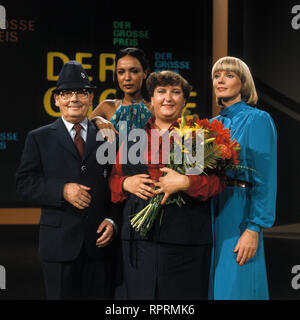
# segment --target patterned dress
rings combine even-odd
[[[112,117],[110,121],[118,132],[122,132],[126,130],[127,136],[131,130],[134,129],[144,128],[145,125],[149,119],[152,115],[148,108],[141,102],[136,105],[133,99],[132,105],[127,105],[125,106],[121,104]]]

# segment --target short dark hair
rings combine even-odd
[[[143,50],[138,48],[133,47],[129,47],[129,48],[122,49],[117,52],[115,60],[115,64],[117,67],[118,60],[126,56],[131,56],[137,59],[140,63],[143,69],[143,71],[149,71],[149,63],[145,54]],[[124,96],[124,92],[120,89],[117,78],[117,70],[115,70],[115,74],[114,78],[116,90],[116,98],[119,99],[123,99]],[[148,92],[146,88],[146,78],[143,82],[141,90],[143,98],[148,101],[149,101],[149,97]]]
[[[154,72],[150,74],[146,82],[148,93],[150,97],[152,97],[154,93],[155,88],[159,86],[178,85],[180,85],[183,91],[184,98],[187,103],[191,90],[192,90],[192,86],[188,83],[188,81],[179,74],[177,73],[172,71],[166,70],[167,71]]]

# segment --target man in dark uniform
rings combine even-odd
[[[110,172],[110,165],[100,165],[96,159],[96,152],[101,142],[96,140],[96,129],[86,117],[94,96],[93,89],[86,73],[81,64],[75,61],[69,61],[62,68],[54,95],[55,103],[61,112],[61,117],[53,123],[29,132],[16,176],[17,191],[22,199],[41,206],[39,253],[42,262],[48,299],[99,298],[105,299],[111,298],[110,293],[111,282],[109,265],[112,247],[109,243],[112,239],[114,230],[114,223],[110,214],[110,198],[107,180]]]

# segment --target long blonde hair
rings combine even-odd
[[[214,65],[212,69],[212,79],[214,79],[215,73],[223,71],[230,72],[234,72],[240,79],[242,84],[241,91],[241,98],[248,104],[253,106],[256,105],[258,98],[253,78],[248,66],[240,59],[235,57],[227,56],[218,60]],[[217,104],[222,107],[222,100],[217,98]]]

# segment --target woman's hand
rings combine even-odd
[[[188,176],[184,175],[181,174],[169,168],[164,167],[160,169],[161,171],[166,173],[166,175],[159,178],[159,182],[154,183],[155,186],[160,188],[156,190],[155,189],[155,194],[164,193],[164,196],[161,202],[162,206],[166,202],[170,195],[179,191],[183,191],[188,189],[190,185],[190,182]]]
[[[98,116],[97,117],[93,119],[98,129],[103,137],[104,138],[110,143],[113,143],[115,140],[115,134],[119,134],[118,131],[116,131],[112,123],[105,119],[105,118]]]
[[[233,251],[233,252],[237,253],[237,257],[236,260],[240,265],[241,266],[244,264],[255,255],[258,246],[259,234],[258,232],[252,230],[246,229],[239,239],[236,246]]]
[[[154,193],[154,189],[147,184],[153,184],[154,182],[153,180],[149,178],[149,175],[145,174],[139,174],[137,175],[131,176],[126,178],[123,183],[123,190],[131,193],[134,194],[140,198],[144,200],[148,200],[148,197],[153,197]]]

